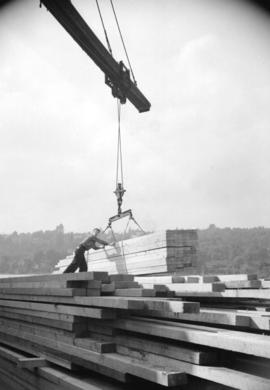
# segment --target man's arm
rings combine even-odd
[[[109,243],[108,242],[96,237],[95,240],[97,242],[105,246],[105,245],[109,245]]]

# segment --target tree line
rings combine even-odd
[[[246,229],[242,228],[219,228],[214,225],[210,225],[207,229],[198,230],[199,243],[198,250],[198,260],[197,265],[194,271],[206,274],[227,273],[255,273],[262,277],[270,276],[270,229],[262,227]],[[24,233],[0,234],[0,274],[17,274],[40,273],[48,273],[52,272],[56,263],[60,260],[71,254],[78,245],[89,233],[65,233],[63,224],[50,231],[38,231],[31,233]],[[117,240],[124,239],[140,235],[140,231],[130,229],[125,235],[115,233]],[[112,236],[107,232],[104,238],[111,242]]]

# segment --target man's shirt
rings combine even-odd
[[[84,246],[86,250],[93,249],[100,249],[98,248],[100,247],[95,244],[98,243],[102,245],[106,245],[108,243],[105,241],[100,239],[93,235],[92,235],[88,237],[79,244]]]

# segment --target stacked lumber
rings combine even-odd
[[[72,372],[79,367],[85,369],[97,372],[115,379],[125,382],[130,375],[163,385],[182,384],[186,382],[186,374],[170,369],[161,369],[158,365],[144,364],[138,359],[128,358],[117,352],[115,342],[110,342],[93,337],[90,333],[89,328],[98,332],[106,328],[106,321],[116,319],[119,312],[131,313],[136,310],[145,310],[156,307],[160,310],[170,307],[170,301],[154,298],[155,290],[140,288],[131,275],[112,275],[110,278],[106,272],[88,272],[73,274],[24,276],[0,279],[0,340],[4,347],[15,348],[23,355],[27,353],[29,355],[16,360],[16,364],[20,366],[17,383],[22,383],[24,375],[20,375],[21,371],[37,368],[41,371],[41,366],[49,364]],[[196,303],[187,303],[180,301],[174,305],[175,312],[198,311],[200,306]],[[104,286],[110,287],[109,296],[107,290],[103,293]],[[96,328],[96,321],[101,321],[100,327]],[[5,349],[1,356],[9,356]]]
[[[226,308],[214,301],[210,304],[198,303],[196,293],[194,299],[188,294],[188,302],[184,297],[166,298],[158,297],[155,288],[145,287],[140,278],[124,274],[110,275],[105,272],[89,272],[85,273],[24,276],[0,279],[0,378],[12,388],[36,390],[73,389],[114,389],[111,379],[124,383],[118,389],[152,383],[153,389],[157,389],[161,386],[191,389],[213,389],[270,390],[270,318],[267,314],[268,305],[261,301],[261,310]],[[216,281],[206,278],[184,280],[175,275],[155,276],[155,282],[173,285],[196,285],[204,288],[204,284],[222,284],[225,291],[224,283],[236,281],[235,276]],[[147,284],[155,285],[154,280],[147,276]],[[247,277],[240,282],[259,280]],[[215,294],[219,291],[211,291],[206,294]],[[93,378],[93,372],[100,376]],[[173,290],[177,296],[179,290]]]
[[[152,313],[148,312],[148,316],[159,318],[175,319],[192,322],[206,323],[210,325],[216,324],[223,325],[243,327],[265,331],[270,331],[270,317],[267,315],[268,307],[270,312],[270,287],[265,279],[258,279],[256,274],[234,274],[232,275],[194,275],[182,276],[176,275],[137,277],[134,278],[143,288],[153,288],[157,294],[162,291],[164,296],[167,293],[176,298],[200,302],[200,312],[192,315],[178,314],[167,314],[164,318],[164,313]]]
[[[132,274],[134,275],[176,272],[186,267],[190,267],[196,263],[197,259],[197,254],[198,238],[196,230],[167,230],[146,235],[116,243],[115,247],[107,247],[103,249],[89,252],[87,257],[88,271],[105,271],[111,274]],[[60,260],[56,266],[55,272],[62,273],[72,260],[73,255],[66,258],[67,259]]]

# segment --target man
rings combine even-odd
[[[84,253],[90,249],[94,249],[95,250],[103,248],[107,245],[111,245],[109,243],[97,237],[101,230],[97,228],[93,229],[93,230],[91,235],[82,241],[76,249],[75,251],[75,255],[72,262],[70,264],[63,273],[70,273],[75,272],[79,267],[79,272],[87,272],[87,264],[85,258]],[[103,246],[97,246],[96,243],[98,243],[102,245]]]

